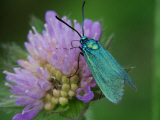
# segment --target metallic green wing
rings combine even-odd
[[[96,44],[98,45],[98,49],[94,49],[86,48],[88,49],[83,49],[83,53],[87,63],[88,63],[90,69],[98,85],[107,99],[116,104],[120,102],[122,98],[124,90],[125,82],[129,83],[136,91],[136,88],[132,81],[128,75],[125,71],[120,65],[106,49],[104,49],[102,45],[97,41]]]

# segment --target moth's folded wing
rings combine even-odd
[[[112,68],[105,57],[102,55],[100,51],[96,50],[91,50],[93,51],[87,52],[88,51],[84,52],[84,54],[85,58],[94,77],[98,85],[107,99],[108,99],[112,102],[116,104],[120,102],[122,98],[124,90],[124,81],[123,76],[122,76],[119,74],[113,69]]]
[[[130,85],[136,92],[137,90],[137,89],[135,85],[129,76],[123,68],[115,59],[102,45],[98,42],[99,47],[99,51],[104,58],[105,59],[106,59],[108,63],[111,67],[113,69],[119,74],[123,76],[124,77],[124,81]]]

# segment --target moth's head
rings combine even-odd
[[[83,43],[83,41],[87,40],[88,38],[86,36],[82,36],[84,37],[81,37],[80,42]]]
[[[82,41],[88,39],[86,38],[88,37],[85,36],[81,37],[81,39]]]

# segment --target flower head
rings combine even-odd
[[[92,91],[91,91],[89,86],[85,86],[87,87],[77,89],[76,92],[77,92],[76,97],[81,100],[85,102],[83,103],[86,103],[90,101],[92,98],[93,100],[94,95]]]
[[[40,110],[44,108],[46,110],[53,110],[59,105],[65,106],[64,105],[68,104],[68,99],[73,99],[74,96],[81,100],[85,102],[89,102],[94,96],[94,95],[90,88],[96,86],[95,80],[91,77],[91,73],[87,64],[84,57],[80,57],[79,64],[80,62],[80,67],[78,73],[72,77],[68,78],[69,76],[74,74],[77,69],[78,61],[78,55],[80,51],[79,48],[71,49],[71,40],[80,40],[78,34],[61,22],[56,19],[54,15],[58,15],[53,11],[48,11],[45,16],[46,24],[44,24],[45,30],[42,31],[42,34],[38,33],[35,27],[32,27],[33,31],[29,31],[28,38],[29,42],[25,42],[25,46],[30,55],[28,55],[28,60],[18,60],[18,64],[22,67],[20,68],[14,68],[15,73],[11,73],[7,71],[4,71],[5,74],[7,74],[6,79],[9,83],[4,84],[12,89],[9,90],[15,95],[11,95],[11,97],[16,99],[15,105],[26,105],[22,112],[17,114],[13,117],[13,120],[21,119],[25,120],[29,120],[35,117]],[[100,22],[93,22],[88,19],[84,19],[84,26],[85,36],[99,40],[101,33]],[[82,33],[81,25],[74,19],[74,28],[80,33]],[[61,18],[71,26],[71,21],[66,17]],[[73,42],[73,46],[82,46],[78,41]],[[82,95],[83,91],[85,93]]]

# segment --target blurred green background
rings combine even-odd
[[[102,34],[102,38],[105,38],[105,41],[112,33],[116,34],[109,50],[112,54],[123,67],[135,67],[129,74],[132,79],[137,87],[138,91],[136,93],[127,83],[126,85],[124,95],[122,100],[118,105],[113,104],[104,98],[98,101],[92,102],[89,109],[86,114],[89,120],[106,120],[104,119],[113,120],[151,120],[152,116],[152,82],[153,52],[154,30],[154,8],[155,4],[154,0],[86,0],[84,12],[86,18],[92,19],[94,21],[101,21],[103,30]],[[27,41],[27,36],[28,32],[31,28],[29,25],[30,16],[34,14],[37,17],[44,21],[44,15],[47,10],[53,10],[57,12],[60,17],[67,15],[71,20],[76,19],[81,23],[82,18],[81,13],[81,9],[83,0],[49,0],[45,1],[35,0],[0,0],[0,43],[14,42],[23,47],[24,47],[24,41]],[[10,120],[15,114],[7,114],[0,110],[0,120]],[[2,57],[2,48],[0,54]]]

